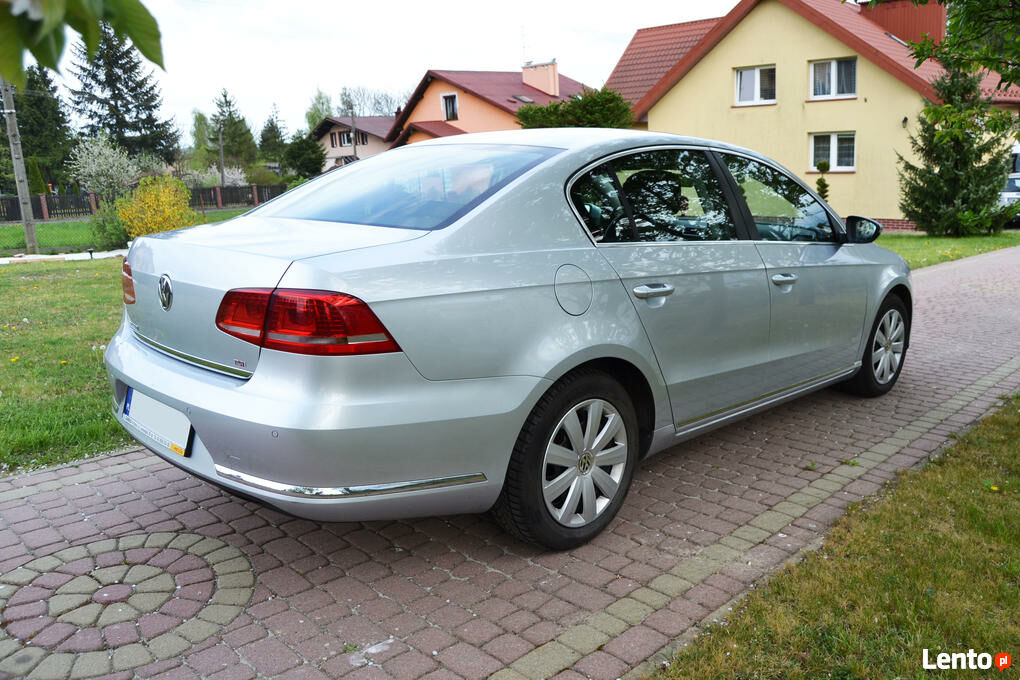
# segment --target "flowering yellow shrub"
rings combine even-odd
[[[198,216],[189,207],[190,194],[183,181],[170,177],[146,177],[141,179],[140,185],[130,197],[118,199],[116,203],[117,214],[131,238],[193,225],[197,222]]]

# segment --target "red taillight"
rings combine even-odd
[[[123,300],[125,304],[134,304],[136,300],[131,267],[126,258],[122,265],[122,281]]]
[[[379,353],[399,351],[399,347],[366,303],[349,295],[326,291],[291,289],[235,289],[226,294],[218,310],[216,324],[224,332],[261,347],[295,353],[318,355],[346,355]]]

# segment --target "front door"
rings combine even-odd
[[[799,385],[851,367],[859,358],[859,345],[864,326],[867,301],[866,277],[862,271],[865,266],[851,249],[842,247],[837,238],[836,226],[824,207],[799,182],[777,169],[753,159],[733,154],[721,155],[737,184],[749,210],[754,243],[765,264],[771,298],[770,351],[770,391]]]
[[[680,426],[750,400],[764,393],[768,366],[769,294],[763,262],[752,241],[740,238],[716,173],[704,151],[692,149],[656,149],[614,158],[580,176],[571,187],[571,197],[604,255],[617,272],[638,313],[651,342],[668,389],[675,423]]]

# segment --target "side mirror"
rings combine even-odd
[[[851,215],[846,218],[845,222],[847,234],[847,242],[863,244],[873,242],[879,237],[882,232],[883,228],[882,224],[874,220],[856,215]]]

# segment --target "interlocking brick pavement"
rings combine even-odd
[[[610,678],[639,674],[687,641],[699,624],[721,618],[750,585],[815,541],[849,504],[877,491],[900,470],[918,465],[1020,386],[1020,247],[920,270],[915,275],[915,316],[912,345],[898,386],[884,398],[862,401],[832,390],[816,393],[676,447],[643,463],[618,518],[593,543],[565,553],[546,553],[508,538],[487,516],[458,516],[407,521],[327,524],[296,519],[226,494],[139,449],[0,480],[0,678],[214,678],[218,680],[273,678]]]

